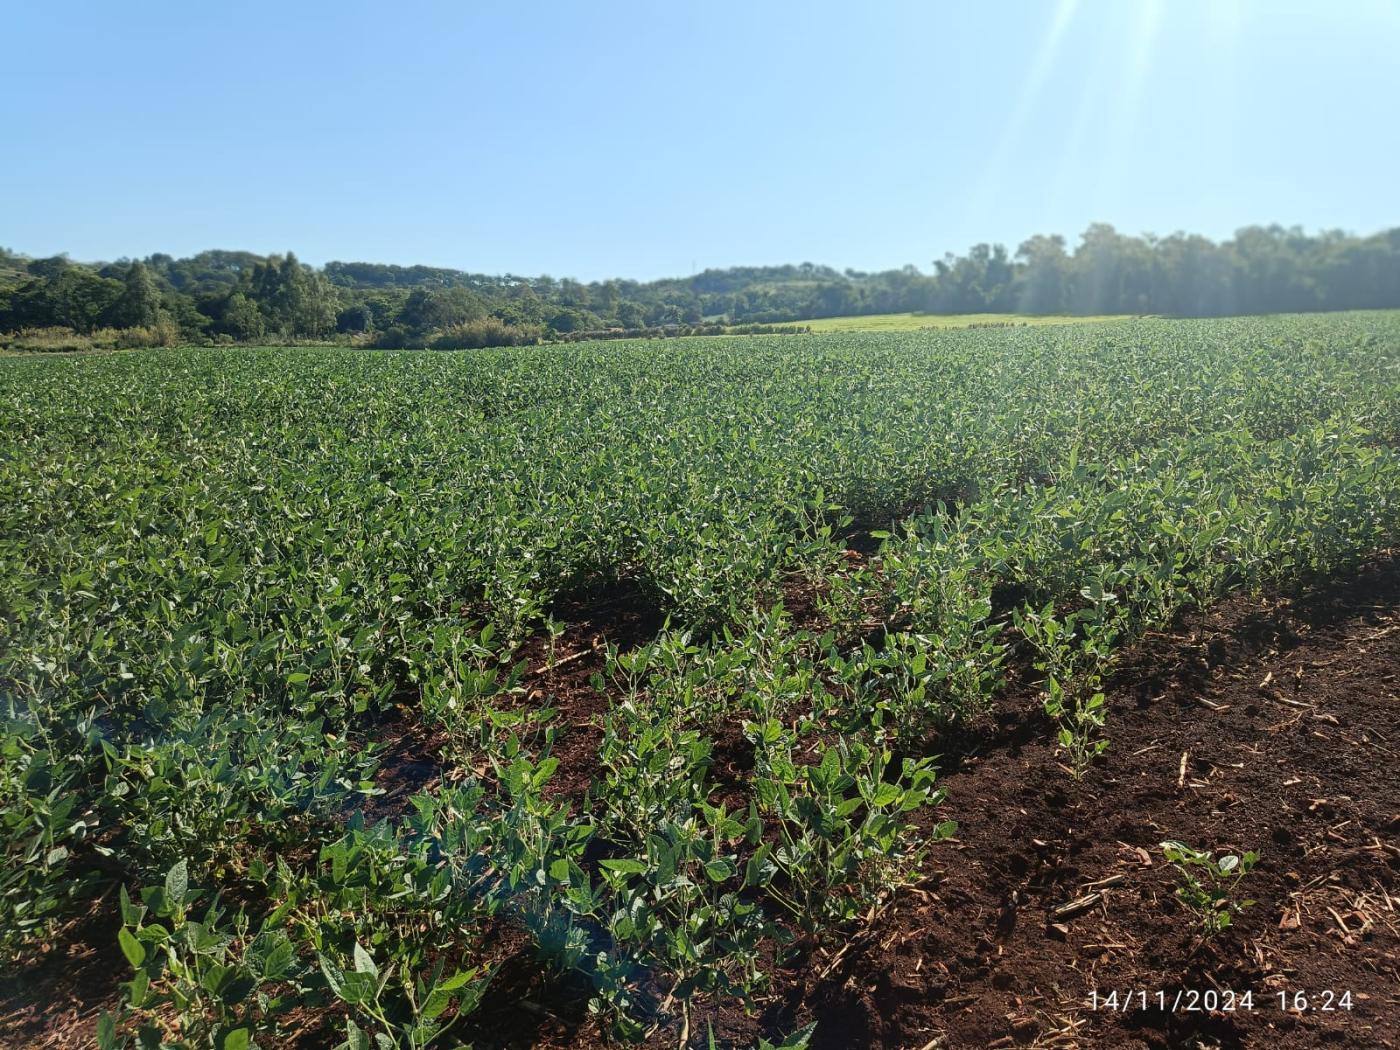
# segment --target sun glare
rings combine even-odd
[[[1059,0],[1041,46],[1028,71],[1015,108],[1002,130],[970,210],[974,216],[980,218],[987,215],[997,196],[1010,162],[1022,141],[1027,122],[1057,61],[1066,33],[1074,18],[1080,0]]]

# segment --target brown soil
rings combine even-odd
[[[655,638],[666,620],[662,612],[632,580],[624,580],[596,587],[557,601],[550,614],[568,627],[554,645],[552,657],[547,639],[533,638],[518,656],[530,668],[524,683],[529,689],[525,701],[537,706],[549,705],[557,712],[552,724],[556,734],[552,755],[560,763],[547,788],[551,797],[580,798],[587,792],[597,766],[598,749],[602,736],[599,718],[608,708],[609,699],[592,685],[593,676],[604,672],[609,645],[625,652]]]
[[[93,903],[89,910],[59,931],[59,936],[27,957],[0,981],[0,1047],[41,1049],[93,1046],[97,1018],[103,1009],[114,1010],[118,1002],[117,983],[127,977],[124,958],[113,952],[120,924],[114,891]]]
[[[943,741],[940,781],[950,798],[932,818],[959,820],[958,838],[931,847],[918,884],[900,891],[864,926],[775,971],[772,992],[751,1015],[703,1001],[691,1013],[691,1044],[702,1046],[710,1023],[721,1045],[748,1046],[817,1020],[814,1048],[1122,1047],[1400,1047],[1400,698],[1400,561],[1384,559],[1294,600],[1234,599],[1144,643],[1126,659],[1109,690],[1111,749],[1080,782],[1060,767],[1033,688],[1012,688],[982,732]],[[621,587],[615,602],[593,600],[560,640],[551,669],[542,642],[528,647],[530,700],[559,710],[555,792],[581,798],[591,778],[598,736],[593,722],[608,702],[589,685],[608,640],[633,645],[660,627],[654,610]],[[88,919],[0,991],[0,1046],[88,1046],[98,1006],[113,1003],[120,967],[111,924]],[[479,1047],[595,1047],[602,1036],[584,1009],[588,991],[579,981],[547,976],[524,943],[508,952],[481,1013],[457,1035]],[[1174,898],[1175,876],[1158,845],[1170,837],[1213,851],[1259,850],[1263,857],[1241,891],[1257,901],[1220,937],[1202,943],[1195,920]],[[716,740],[714,777],[719,795],[740,791],[746,771],[744,742],[721,733]],[[400,785],[437,773],[411,765],[432,741],[404,742],[380,805],[392,811]],[[1252,1009],[1188,1010],[1206,992],[1252,993]],[[676,1046],[675,1025],[653,1031],[649,1045]],[[1090,999],[1118,991],[1119,1010]],[[1300,992],[1312,1009],[1283,1009]]]
[[[446,733],[433,728],[417,716],[414,706],[417,700],[416,694],[409,694],[376,719],[370,734],[373,739],[386,742],[379,756],[374,778],[377,794],[371,796],[359,807],[367,825],[386,819],[394,819],[407,814],[413,795],[433,791],[440,783],[445,769],[441,753],[447,741]]]

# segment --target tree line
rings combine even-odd
[[[1247,227],[1221,243],[1191,234],[1129,236],[1095,223],[1072,249],[1062,236],[1036,235],[1011,252],[1001,244],[978,244],[963,255],[948,254],[925,272],[913,266],[878,272],[842,271],[812,264],[711,269],[689,277],[643,282],[616,279],[586,283],[566,278],[475,274],[446,268],[353,262],[306,266],[292,253],[268,257],[240,251],[207,251],[185,259],[158,253],[142,259],[83,265],[62,256],[34,260],[0,248],[0,333],[60,331],[133,345],[335,339],[385,347],[429,346],[460,348],[676,327],[783,323],[813,318],[880,313],[1154,314],[1192,316],[1400,307],[1400,227],[1363,238],[1334,230],[1309,235],[1297,227]]]

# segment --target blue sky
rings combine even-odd
[[[695,3],[238,2],[12,3],[4,13],[6,88],[0,95],[0,244],[35,255],[66,251],[81,260],[218,247],[298,252],[305,260],[358,259],[585,278],[670,276],[709,266],[810,261],[867,269],[919,265],[982,240],[1014,245],[1037,231],[1076,237],[1090,221],[1109,221],[1126,232],[1190,230],[1220,238],[1249,223],[1274,221],[1366,233],[1400,223],[1400,0],[1140,0],[944,3],[707,2]]]

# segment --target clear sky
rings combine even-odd
[[[1109,221],[1127,233],[1190,231],[1223,238],[1243,224],[1275,222],[1368,233],[1400,223],[1400,0],[1063,0],[880,2],[441,2],[32,2],[1,0],[5,87],[0,92],[0,244],[37,256],[65,251],[81,261],[216,247],[295,252],[314,264],[334,259],[446,265],[478,271],[598,278],[671,276],[710,266],[811,261],[868,270],[918,264],[985,240],[1014,246],[1033,232],[1079,234],[1090,221]]]

